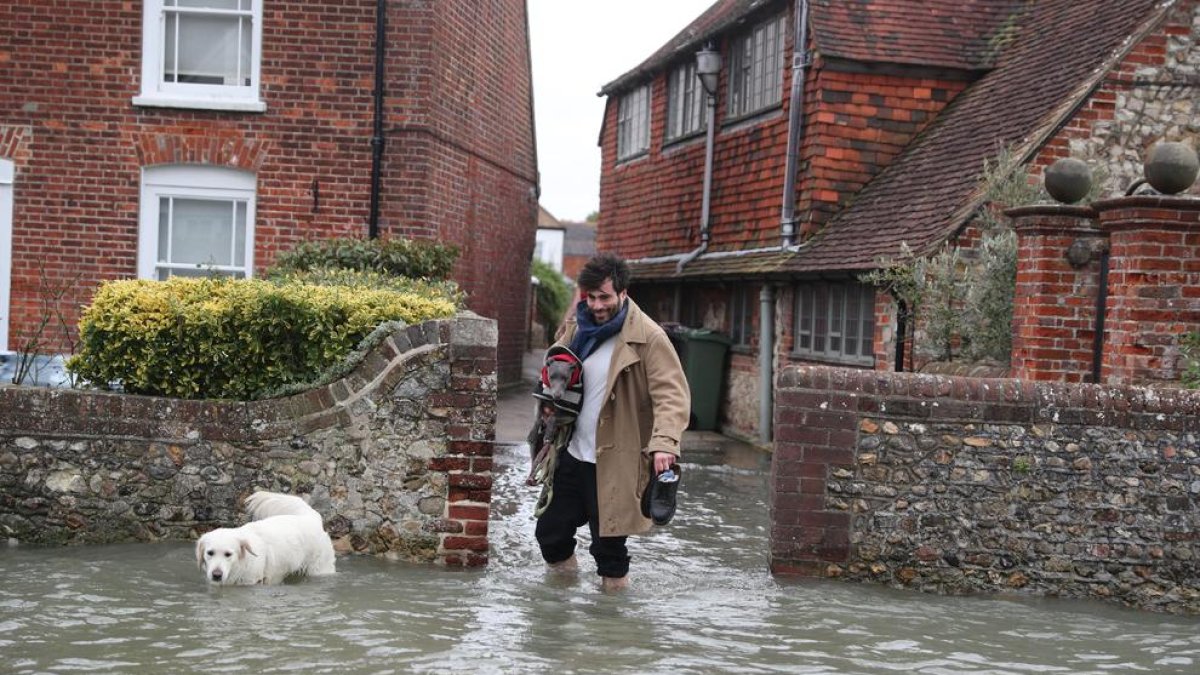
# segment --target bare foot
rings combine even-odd
[[[626,589],[629,585],[628,577],[601,577],[601,587],[604,592],[609,593],[618,592]]]
[[[578,570],[578,563],[575,555],[573,555],[565,560],[547,565],[549,571],[556,574],[564,575],[575,574]]]

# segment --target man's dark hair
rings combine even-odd
[[[588,260],[579,273],[577,281],[580,288],[585,291],[592,291],[600,288],[606,279],[611,279],[614,292],[619,293],[627,289],[630,277],[630,271],[626,262],[615,254],[607,253],[600,253]]]

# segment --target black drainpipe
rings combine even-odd
[[[895,356],[895,372],[904,372],[904,357],[906,340],[907,318],[908,313],[906,303],[897,299],[897,319]]]
[[[384,147],[383,118],[386,29],[387,0],[377,0],[376,13],[375,61],[374,112],[373,133],[371,138],[372,156],[371,182],[370,193],[369,238],[374,239],[379,237],[379,205],[381,189],[381,176]]]
[[[1092,367],[1092,383],[1100,384],[1104,338],[1107,297],[1107,289],[1109,266],[1109,251],[1106,249],[1101,251],[1099,260],[1100,264],[1096,305],[1096,314],[1093,344]]]

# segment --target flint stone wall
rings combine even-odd
[[[1200,391],[1049,383],[795,366],[782,373],[776,408],[776,442],[772,471],[771,565],[774,572],[868,581],[938,593],[1016,593],[1111,600],[1139,608],[1200,615]]]
[[[207,530],[244,523],[240,500],[258,488],[301,494],[322,514],[338,552],[370,553],[457,566],[485,564],[495,418],[497,329],[493,321],[466,312],[450,320],[433,321],[395,331],[370,352],[348,377],[296,396],[255,402],[193,401],[73,390],[7,386],[0,389],[0,534],[29,544],[82,544],[195,538]]]

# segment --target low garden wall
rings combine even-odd
[[[772,571],[880,583],[942,593],[1003,592],[1106,599],[1145,609],[1200,615],[1200,391],[1059,384],[814,367],[791,367],[781,374],[775,409],[776,443],[772,469],[771,567]]]
[[[376,554],[470,567],[486,563],[496,396],[496,329],[495,322],[466,312],[454,318],[399,329],[386,338],[345,378],[296,396],[255,402],[193,401],[47,388],[0,386],[0,534],[26,544],[72,544],[195,538],[208,529],[244,523],[240,500],[257,488],[304,495],[323,516],[338,551]]]

